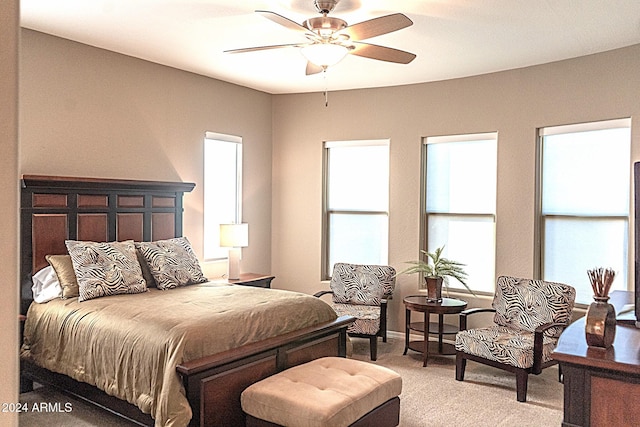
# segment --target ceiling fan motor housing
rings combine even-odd
[[[311,18],[307,20],[303,23],[303,26],[323,38],[330,38],[335,33],[347,27],[347,22],[341,19],[331,17],[323,16],[321,17]]]

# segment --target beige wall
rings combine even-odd
[[[320,282],[322,146],[323,140],[381,138],[391,138],[390,264],[402,269],[404,261],[417,258],[420,208],[420,145],[422,136],[475,132],[499,131],[498,174],[497,274],[532,275],[534,267],[534,219],[535,133],[537,127],[622,117],[638,117],[640,110],[640,45],[596,55],[540,66],[470,78],[400,87],[332,92],[326,109],[322,94],[271,95],[101,50],[24,29],[21,50],[20,130],[22,155],[18,172],[67,175],[192,181],[199,185],[185,200],[185,231],[199,255],[202,251],[202,186],[201,143],[205,130],[243,136],[244,140],[244,220],[250,223],[250,247],[244,250],[242,270],[275,273],[274,286],[311,293],[327,285]],[[415,292],[417,277],[405,275],[398,280],[398,291],[391,305],[391,329],[402,330],[403,320],[402,297]],[[633,159],[640,159],[640,127],[633,126]],[[224,273],[224,265],[205,265],[209,275]]]
[[[202,153],[205,130],[243,137],[244,197],[244,221],[250,224],[250,247],[243,250],[242,271],[268,272],[270,268],[271,184],[271,96],[264,93],[32,31],[23,29],[21,55],[21,151],[20,173],[153,180],[176,180],[196,183],[195,190],[185,196],[184,233],[190,240],[198,256],[202,254],[203,166]],[[205,273],[211,277],[226,273],[226,263],[204,263]]]
[[[328,286],[320,282],[322,189],[322,140],[391,138],[389,263],[399,269],[405,268],[404,261],[418,258],[420,206],[420,159],[421,139],[425,136],[498,131],[498,185],[496,242],[497,257],[496,274],[532,276],[534,269],[534,239],[535,135],[538,127],[625,117],[640,118],[640,44],[626,49],[539,66],[469,78],[400,87],[329,93],[330,106],[326,109],[320,94],[274,95],[273,176],[273,225],[272,270],[285,288],[311,293]],[[402,276],[398,278],[398,288],[390,307],[391,330],[403,331],[404,325],[403,297],[416,292],[417,276]],[[640,159],[640,126],[633,126],[633,159]],[[471,301],[473,305],[486,304],[486,301]]]
[[[0,285],[2,296],[0,300],[0,341],[2,349],[2,361],[0,365],[0,403],[18,402],[18,291],[17,287],[18,279],[18,188],[18,92],[19,4],[18,0],[3,0],[0,5],[0,180],[2,187],[0,194],[0,244],[0,270],[2,278]],[[0,412],[0,426],[18,426],[17,413]]]

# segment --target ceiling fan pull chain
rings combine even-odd
[[[325,67],[323,70],[324,90],[325,103],[325,107],[328,107],[329,104],[328,99],[328,87],[326,73],[327,68]]]

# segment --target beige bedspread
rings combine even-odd
[[[153,415],[157,426],[183,426],[189,423],[191,412],[180,379],[174,368],[180,363],[337,318],[335,312],[320,299],[300,293],[235,285],[205,283],[164,291],[154,289],[142,294],[111,296],[80,302],[76,299],[54,300],[44,304],[33,303],[29,309],[26,322],[21,356],[47,369],[67,375],[77,380],[94,385],[108,393],[136,405],[144,412]]]

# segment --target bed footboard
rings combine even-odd
[[[190,426],[245,426],[245,418],[240,405],[240,393],[251,384],[290,367],[322,357],[331,356],[346,356],[347,326],[355,320],[351,317],[343,316],[331,322],[324,323],[231,350],[179,365],[176,369],[183,379],[187,397],[193,412]],[[110,396],[93,386],[73,380],[69,377],[46,370],[26,361],[21,361],[21,376],[27,381],[35,381],[55,387],[70,395],[98,406],[142,426],[153,426],[153,419],[128,402]]]
[[[346,328],[355,320],[351,317],[343,316],[334,321],[296,331],[266,340],[179,365],[176,370],[182,376],[187,396],[193,411],[191,426],[245,426],[245,417],[240,404],[240,395],[245,388],[258,381],[290,367],[322,357],[331,356],[346,357]]]

